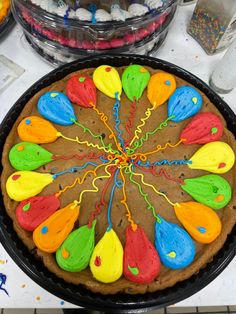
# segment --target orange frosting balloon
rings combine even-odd
[[[37,116],[31,116],[24,118],[20,123],[17,128],[19,136],[21,140],[33,143],[41,144],[54,142],[58,137],[58,132],[50,122],[44,119]]]
[[[79,215],[80,207],[75,200],[74,203],[71,203],[65,207],[57,211],[42,223],[34,230],[33,235],[33,240],[36,246],[41,250],[45,252],[52,253],[56,251],[64,241],[72,230],[74,226],[74,224],[77,219]]]
[[[174,205],[175,213],[177,217],[182,224],[189,233],[197,242],[204,243],[210,243],[214,241],[218,237],[221,232],[222,225],[220,220],[217,214],[210,208],[200,203],[194,202],[185,202]]]
[[[153,106],[155,108],[165,103],[176,89],[176,82],[174,76],[168,73],[163,72],[159,72],[153,75],[152,75],[147,88],[147,96],[150,102]]]

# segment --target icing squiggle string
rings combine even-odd
[[[80,141],[78,136],[77,135],[74,139],[72,138],[66,137],[66,136],[59,132],[57,132],[57,136],[69,141],[76,142],[79,144],[83,145],[84,144],[88,146],[89,147],[97,148],[97,149],[105,151],[106,153],[110,153],[115,154],[118,152],[116,151],[114,151],[111,147],[112,144],[109,144],[108,147],[102,147],[97,144],[94,144],[87,141]]]
[[[123,189],[123,199],[121,200],[121,204],[123,204],[125,206],[127,213],[126,215],[128,220],[130,223],[133,231],[135,231],[137,228],[137,224],[135,224],[132,218],[131,212],[127,203],[127,198],[125,189],[126,183],[125,177],[123,173],[123,169],[121,167],[120,172],[123,182],[122,191]]]
[[[143,192],[143,190],[141,186],[138,182],[133,179],[133,175],[134,173],[131,169],[131,167],[127,167],[126,166],[125,173],[129,174],[130,181],[136,185],[138,186],[138,188],[139,192],[144,199],[148,206],[147,207],[148,210],[151,210],[154,217],[157,221],[159,223],[161,223],[161,220],[156,213],[153,205],[149,202],[148,198],[148,194]]]
[[[71,119],[74,123],[75,124],[83,129],[83,132],[86,133],[86,132],[90,134],[94,139],[99,139],[101,142],[103,147],[108,149],[112,149],[110,143],[107,147],[106,144],[104,142],[103,137],[101,135],[97,135],[92,132],[91,130],[75,120],[76,119],[71,118]],[[119,151],[114,150],[115,153],[116,151],[116,154],[119,154]]]
[[[137,110],[137,102],[135,97],[134,100],[131,105],[130,109],[129,116],[125,125],[125,128],[128,134],[129,134],[129,138],[128,139],[123,142],[125,142],[125,146],[128,146],[130,141],[132,140],[133,134],[131,131],[132,127],[133,127],[135,115]]]
[[[90,153],[81,155],[76,154],[67,156],[59,155],[53,155],[52,158],[54,160],[62,159],[64,160],[79,159],[77,160],[90,159],[96,159],[105,160],[106,156],[106,154],[101,154]]]
[[[174,148],[178,146],[184,141],[185,141],[184,139],[180,139],[176,144],[171,144],[168,142],[162,147],[161,145],[157,145],[156,149],[152,151],[145,153],[140,153],[136,154],[139,155],[141,160],[144,161],[146,161],[147,157],[146,156],[156,153],[162,150],[164,150],[169,147],[170,148]]]
[[[134,165],[143,171],[151,173],[154,177],[164,177],[168,180],[182,184],[184,184],[184,180],[183,180],[179,178],[175,178],[171,177],[165,169],[160,169],[158,173],[156,171],[156,167],[155,165],[145,166],[141,166],[138,164]]]
[[[96,167],[96,168],[92,170],[88,170],[83,176],[82,179],[79,177],[76,178],[72,185],[70,185],[66,186],[63,190],[60,191],[55,194],[56,197],[60,197],[61,195],[62,194],[67,191],[67,190],[72,188],[76,186],[77,184],[82,185],[90,172],[91,173],[95,176],[96,176],[97,170],[101,167],[106,165],[102,164]],[[107,166],[109,165],[108,163]],[[110,162],[111,164],[111,161]]]
[[[86,168],[87,166],[91,165],[97,167],[95,166],[99,166],[98,165],[92,162],[85,162],[87,163],[83,163],[85,164],[81,166],[75,166],[69,169],[67,169],[63,171],[57,173],[53,175],[54,180],[55,179],[60,176],[67,173],[74,173],[78,171],[78,170],[82,170]]]
[[[92,227],[92,223],[97,216],[101,213],[102,209],[102,207],[106,206],[105,196],[110,185],[114,177],[116,168],[114,166],[113,169],[110,169],[111,175],[111,176],[107,181],[107,182],[102,191],[101,196],[99,201],[95,206],[96,210],[91,213],[90,218],[88,224],[89,227]]]
[[[170,116],[164,121],[159,124],[159,126],[152,131],[145,132],[147,133],[137,141],[134,142],[134,147],[129,150],[129,154],[133,154],[137,149],[143,146],[144,142],[148,141],[148,140],[151,135],[155,135],[158,131],[162,130],[163,128],[168,126],[169,119],[170,120],[175,116]]]
[[[111,210],[114,197],[114,193],[116,188],[121,188],[123,184],[122,181],[118,180],[117,179],[118,174],[120,170],[119,168],[118,168],[115,173],[114,180],[114,185],[113,185],[109,201],[107,212],[107,216],[108,226],[107,231],[110,231],[112,229],[111,214]]]
[[[123,150],[125,151],[125,146],[124,139],[123,139],[121,130],[119,128],[121,122],[119,117],[120,103],[119,99],[118,98],[119,93],[117,91],[115,94],[116,101],[113,107],[113,114],[116,124],[115,123],[115,128],[118,133],[118,139]]]
[[[108,124],[107,122],[108,120],[107,114],[106,116],[105,113],[99,111],[96,107],[92,102],[88,103],[91,105],[93,110],[96,112],[100,119],[106,127],[110,132],[109,139],[114,139],[115,143],[117,147],[117,148],[122,155],[123,153],[122,149],[117,140],[115,134],[111,128]]]
[[[99,190],[97,186],[95,184],[96,181],[100,179],[106,178],[110,178],[111,174],[108,170],[108,169],[110,166],[114,166],[117,164],[109,164],[105,166],[105,171],[107,175],[96,176],[97,174],[95,173],[95,177],[92,182],[92,185],[94,189],[88,189],[81,191],[80,196],[79,194],[79,199],[78,203],[81,204],[83,195],[86,193],[90,192],[93,193],[97,193]],[[99,165],[94,171],[94,172],[97,171],[98,167],[103,166],[105,165]]]
[[[162,196],[163,196],[168,203],[173,206],[178,206],[178,203],[174,203],[170,201],[168,197],[163,193],[158,191],[154,186],[150,184],[145,182],[144,179],[144,175],[139,173],[136,173],[132,171],[132,173],[134,176],[138,176],[141,177],[141,181],[143,185],[144,183],[144,185],[149,187],[152,188],[152,189],[157,195]]]
[[[136,163],[142,167],[159,166],[166,165],[170,166],[168,165],[181,165],[192,164],[192,161],[190,160],[185,159],[179,160],[172,160],[170,161],[166,159],[162,160],[151,163],[148,161],[147,161],[144,163],[143,163],[140,161],[139,161]]]
[[[149,119],[151,115],[153,110],[154,110],[154,107],[151,108],[147,108],[146,112],[145,113],[145,117],[140,119],[141,123],[141,124],[138,125],[134,133],[134,136],[132,140],[131,141],[129,146],[131,147],[134,141],[139,138],[139,135],[137,135],[142,133],[142,129],[146,124],[147,120]]]

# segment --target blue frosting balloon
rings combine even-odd
[[[195,245],[192,239],[186,231],[182,228],[175,224],[166,221],[161,217],[161,223],[156,222],[155,229],[155,246],[158,253],[160,257],[162,263],[167,267],[173,269],[180,269],[188,266],[194,260],[195,252]]]
[[[171,120],[175,122],[179,122],[184,120],[198,113],[201,108],[202,104],[202,97],[197,90],[192,87],[188,86],[183,86],[176,89],[169,99],[168,106],[168,117],[173,116],[174,116]]]
[[[76,119],[72,104],[67,96],[60,92],[54,91],[50,92],[48,92],[41,96],[38,102],[38,110],[41,115],[45,118],[57,124],[68,126],[66,125],[71,125],[74,123],[71,119]]]

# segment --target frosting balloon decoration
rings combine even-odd
[[[40,173],[29,171],[20,171],[13,173],[8,179],[6,185],[6,189],[8,194],[10,198],[16,201],[21,201],[38,194],[48,185],[53,182],[54,178],[52,174],[46,173]]]
[[[177,88],[173,94],[171,96],[168,102],[168,116],[173,118],[170,119],[175,122],[179,122],[184,120],[196,114],[200,111],[202,104],[202,97],[196,89],[192,87],[188,86],[184,86]]]
[[[134,231],[130,226],[126,230],[126,239],[124,251],[124,276],[129,280],[134,282],[143,284],[147,284],[153,281],[158,275],[160,271],[160,260],[157,252],[154,246],[149,240],[146,235],[143,229],[139,227]]]
[[[159,276],[161,265],[174,270],[186,268],[194,261],[196,254],[196,242],[206,245],[216,240],[222,229],[222,224],[217,211],[228,205],[232,196],[231,184],[219,175],[231,170],[235,161],[234,150],[226,143],[219,140],[223,134],[224,125],[219,116],[210,112],[200,112],[203,100],[201,94],[191,86],[176,87],[175,77],[169,73],[157,72],[151,76],[148,70],[140,65],[134,64],[125,68],[121,79],[117,69],[108,65],[102,65],[95,69],[92,78],[85,73],[73,75],[66,83],[66,94],[58,91],[48,91],[40,97],[38,103],[38,111],[43,118],[36,116],[25,117],[19,124],[17,128],[21,142],[17,142],[9,151],[9,159],[11,166],[17,171],[9,175],[6,184],[7,195],[13,200],[18,202],[15,213],[19,227],[32,233],[34,243],[39,250],[49,253],[54,253],[58,266],[65,271],[77,273],[90,267],[91,273],[96,280],[103,283],[112,283],[120,279],[121,275],[135,284],[150,284]],[[152,136],[169,125],[169,121],[178,123],[194,116],[182,130],[177,143],[167,142],[164,146],[158,145],[148,152],[135,152]],[[105,144],[102,137],[83,125],[76,116],[73,105],[80,106],[80,111],[91,109],[90,114],[96,114],[109,133],[108,138],[115,143]],[[153,242],[149,239],[136,210],[132,216],[132,203],[127,197],[130,192],[138,193],[146,205],[147,212],[152,215],[154,227]],[[186,145],[198,144],[202,146],[197,149],[190,159],[176,159],[148,159],[167,148],[174,148],[182,143]],[[158,184],[158,177],[171,181],[184,191],[191,200],[184,202],[172,202],[167,193],[163,192]],[[87,147],[87,152],[79,154],[58,155],[51,152],[47,144],[57,141],[62,145],[64,140]],[[87,223],[78,227],[76,223],[80,214],[80,207],[86,193],[97,193],[95,207],[85,208],[89,213]],[[157,123],[154,129],[142,134],[142,130],[154,111],[167,102],[168,114],[166,120]],[[98,108],[97,97],[100,92],[116,101],[113,107],[113,129],[108,123],[108,116]],[[64,170],[59,169],[50,173],[43,172],[46,168],[39,168],[58,159],[65,160],[75,159],[86,162]],[[150,200],[160,196],[167,204],[166,211],[171,210],[180,223],[173,223],[164,219]],[[197,177],[182,177],[174,178],[169,172],[170,167],[184,167],[194,174],[195,169],[203,170],[213,173]],[[79,134],[88,133],[91,137],[91,142],[78,137],[72,138],[66,136],[55,128],[54,123],[66,128],[76,125],[82,130]],[[114,214],[118,202],[125,212],[126,222],[125,241],[119,239],[118,227],[111,222],[122,211],[119,207]],[[147,95],[150,105],[134,132],[133,128],[136,109]],[[120,118],[120,108],[123,100],[122,87],[126,96],[131,103],[127,121],[122,130]],[[47,189],[57,178],[67,174],[68,179],[73,174],[73,182],[59,187],[59,191],[48,193]],[[106,214],[106,231],[102,236],[95,230],[99,224],[99,216],[104,210]],[[60,196],[78,186],[78,195],[66,202],[60,202]],[[128,137],[125,141],[122,132],[123,129],[127,131]],[[154,185],[145,180],[153,176]],[[99,144],[92,142],[99,139]],[[148,195],[149,190],[155,194]],[[131,184],[134,190],[129,189]],[[94,236],[98,234],[99,240]]]
[[[195,200],[215,210],[218,210],[226,206],[230,202],[232,194],[231,187],[227,180],[218,175],[205,175],[205,176],[188,179],[185,179],[183,185],[180,187],[186,192]]]
[[[210,208],[202,204],[194,202],[187,202],[181,203],[175,205],[174,209],[177,217],[182,224],[188,232],[197,242],[204,243],[210,243],[214,241],[219,235],[221,231],[221,222],[217,214]]]
[[[57,91],[51,91],[53,92],[48,92],[41,96],[38,102],[38,110],[41,115],[48,120],[57,124],[66,126],[71,125],[72,125],[77,118],[76,117],[72,106],[70,101],[68,97],[62,93]]]
[[[205,112],[203,113],[198,113],[186,127],[185,127],[180,136],[180,139],[184,139],[183,144],[187,145],[194,144],[204,144],[215,141],[219,140],[223,133],[223,125],[219,116],[218,116],[213,113],[209,112]]]
[[[74,203],[70,203],[65,207],[57,211],[48,218],[43,222],[34,230],[33,235],[33,239],[36,246],[41,250],[45,252],[51,253],[55,252],[71,232],[74,226],[74,224],[77,219],[79,215],[80,210],[80,206],[78,206],[76,200]]]
[[[147,86],[150,79],[150,74],[148,70],[142,66],[133,64],[133,65],[128,66],[124,71],[122,75],[122,86],[125,93],[128,99],[132,102],[136,101],[140,99],[144,91]]]
[[[190,169],[199,169],[208,171],[214,173],[222,174],[227,172],[233,167],[235,160],[235,155],[231,147],[226,143],[218,141],[212,142],[206,144],[199,149],[191,158],[192,163],[187,165]]]
[[[173,269],[180,269],[186,267],[193,262],[195,255],[195,246],[193,241],[187,232],[177,225],[166,221],[162,217],[160,222],[156,222],[155,227],[155,245],[160,257],[162,263],[167,267]]]
[[[40,146],[36,144],[28,142],[21,142],[12,147],[9,154],[9,159],[12,166],[13,167],[18,170],[34,170],[52,161],[53,159],[53,154],[52,154],[48,151]]]
[[[123,272],[123,248],[121,243],[116,233],[113,229],[109,229],[104,235],[94,248],[90,262],[90,268],[93,275],[95,279],[104,283],[110,283],[115,281],[119,279]]]
[[[176,82],[174,76],[168,73],[162,72],[158,72],[152,76],[148,85],[147,94],[147,96],[150,102],[154,108],[156,108],[160,106],[166,102],[176,89]]]
[[[106,65],[102,65],[95,69],[94,73],[93,74],[93,80],[96,87],[99,90],[104,94],[111,98],[114,98],[120,100],[120,98],[122,91],[122,86],[119,74],[117,70],[113,67]]]
[[[31,116],[23,119],[18,126],[17,131],[18,129],[18,134],[21,140],[23,141],[40,144],[49,143],[55,142],[59,136],[58,132],[51,123],[44,119],[37,116]]]
[[[79,228],[71,233],[66,239],[57,251],[56,254],[56,259],[59,266],[63,269],[72,272],[78,272],[88,267],[91,256],[94,248],[95,238],[95,230],[96,220],[94,220],[91,229],[86,225]]]
[[[96,88],[93,82],[92,78],[91,78],[87,75],[76,75],[69,79],[67,85],[66,89],[66,93],[72,103],[73,103],[84,108],[92,108],[92,106],[96,106],[97,97]]]

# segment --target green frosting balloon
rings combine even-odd
[[[12,147],[9,153],[9,159],[12,166],[13,167],[18,170],[34,170],[52,161],[52,158],[53,154],[48,151],[40,146],[36,144],[28,142],[21,142]]]
[[[231,187],[229,183],[225,179],[218,175],[212,175],[207,175],[200,177],[189,179],[185,179],[184,182],[185,184],[180,186],[182,189],[192,196],[192,198],[201,203],[215,210],[222,208],[228,204],[231,199]]]
[[[94,220],[91,228],[88,227],[88,225],[83,226],[76,230],[71,233],[63,243],[56,253],[56,259],[59,266],[63,269],[70,272],[77,272],[81,271],[87,267],[89,263],[94,247],[95,239],[95,230],[96,220]]]
[[[123,73],[122,78],[122,86],[126,95],[127,96],[129,100],[134,101],[134,99],[138,100],[142,95],[144,90],[147,86],[150,79],[150,74],[147,69],[146,70],[143,66],[137,65],[131,65],[127,67]]]

